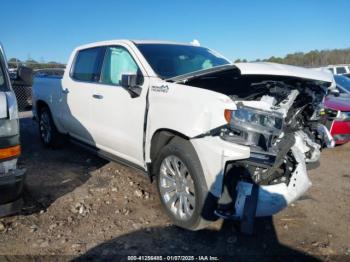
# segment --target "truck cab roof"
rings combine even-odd
[[[168,41],[156,40],[140,40],[120,39],[113,39],[115,40],[110,40],[95,42],[79,46],[75,49],[77,50],[94,47],[99,46],[109,45],[128,44],[130,45],[135,44],[135,45],[142,44],[166,44],[192,46],[192,44],[190,43],[185,43]]]

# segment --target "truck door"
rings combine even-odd
[[[144,123],[148,82],[148,78],[144,77],[145,73],[141,73],[143,69],[126,46],[107,46],[101,70],[101,74],[99,84],[95,85],[92,104],[94,124],[93,132],[96,144],[100,149],[143,167],[143,143]],[[139,75],[139,84],[142,88],[141,95],[133,98],[127,90],[121,86],[121,76],[126,73],[135,73]]]
[[[95,145],[93,134],[93,131],[95,123],[92,117],[92,109],[94,101],[93,96],[96,84],[99,80],[100,76],[100,71],[104,55],[105,49],[104,47],[95,47],[78,51],[75,56],[72,66],[71,72],[66,72],[66,73],[62,81],[62,88],[61,105],[62,113],[60,119],[65,129],[71,136],[91,145]]]

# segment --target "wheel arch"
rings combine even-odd
[[[163,147],[169,143],[170,143],[170,141],[176,137],[177,137],[181,138],[185,140],[189,140],[189,137],[177,131],[170,129],[163,128],[155,131],[153,135],[152,135],[149,155],[152,162],[156,159],[157,155],[162,147]]]
[[[40,113],[43,108],[48,108],[49,112],[51,115],[53,121],[56,127],[60,133],[65,133],[65,130],[56,117],[54,117],[54,113],[50,107],[48,103],[41,99],[40,99],[36,101],[35,106],[35,111],[33,111],[35,120],[38,121],[40,120]]]
[[[46,107],[51,111],[48,105],[45,101],[41,100],[37,100],[35,106],[36,111],[38,118],[40,113],[40,112],[42,109],[42,108]]]

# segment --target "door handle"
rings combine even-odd
[[[68,94],[69,92],[68,88],[66,88],[62,90],[63,95],[64,94]]]
[[[103,96],[99,94],[93,94],[93,98],[98,99],[103,99]]]

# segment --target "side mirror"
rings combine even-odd
[[[137,74],[129,73],[123,73],[121,79],[121,86],[127,90],[130,94],[132,98],[134,98],[140,96],[142,90],[141,87],[138,86],[138,81],[139,77]]]
[[[137,76],[136,74],[128,73],[124,73],[123,75],[122,73],[121,82],[121,86],[125,88],[135,87],[137,84]]]
[[[14,72],[10,73],[10,77],[14,85],[32,86],[33,82],[33,71],[31,68],[23,66],[19,66],[17,70],[17,73]]]
[[[333,88],[330,92],[330,94],[336,97],[340,96],[340,93],[338,89],[336,87],[334,90]]]

